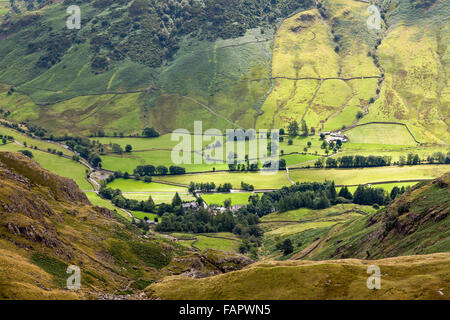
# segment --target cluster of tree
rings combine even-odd
[[[401,195],[406,192],[407,189],[403,186],[400,188],[396,186],[391,190],[390,194],[390,198],[393,200],[400,196]]]
[[[285,256],[290,254],[294,251],[294,247],[291,240],[289,239],[285,239],[284,241],[280,241],[276,243],[276,249],[282,251]]]
[[[134,211],[153,212],[156,210],[156,206],[151,196],[149,196],[148,200],[144,201],[140,201],[133,199],[129,199],[124,197],[120,189],[115,189],[109,188],[102,186],[99,192],[102,198],[110,200],[117,207]]]
[[[64,137],[55,139],[53,140],[62,141],[73,151],[82,158],[88,161],[92,166],[97,167],[101,167],[101,159],[98,152],[101,152],[101,145],[96,143],[95,140],[91,142],[88,138],[82,137],[71,137],[66,135]]]
[[[259,166],[257,162],[251,161],[249,160],[249,156],[245,154],[245,162],[243,163],[238,163],[237,156],[236,152],[235,154],[231,154],[228,156],[230,160],[234,159],[234,163],[228,163],[229,171],[250,171],[252,172],[259,171]]]
[[[360,185],[356,190],[353,195],[353,203],[357,204],[366,205],[375,205],[373,204],[382,205],[386,205],[391,201],[390,197],[387,192],[386,192],[381,188],[374,188],[364,185]]]
[[[254,186],[250,184],[246,183],[242,181],[241,182],[241,187],[243,190],[250,191],[254,191]]]
[[[427,162],[430,163],[446,164],[450,164],[450,151],[449,153],[448,151],[446,156],[443,152],[436,152],[427,157]],[[423,160],[422,160],[418,154],[409,153],[406,157],[402,155],[399,160],[399,164],[400,166],[407,165],[417,165],[421,164]]]
[[[285,159],[281,159],[279,160],[266,161],[263,166],[263,168],[269,168],[274,167],[276,168],[278,164],[278,170],[285,170],[286,168],[286,161]],[[283,151],[282,152],[283,154]]]
[[[449,164],[450,164],[450,151],[449,151],[446,156],[443,152],[436,152],[431,155],[430,154],[427,158],[427,161],[430,163]]]
[[[250,212],[244,207],[235,214],[228,210],[224,212],[214,213],[210,212],[206,209],[202,208],[195,210],[189,209],[185,210],[172,204],[171,210],[166,210],[161,216],[161,221],[155,228],[156,231],[165,232],[171,232],[175,231],[197,233],[224,232],[231,232],[237,235],[243,240],[239,248],[240,252],[244,254],[250,252],[257,257],[257,247],[261,245],[263,232],[258,225],[259,221],[258,217],[254,214]]]
[[[250,203],[246,206],[249,211],[254,213],[260,217],[271,213],[277,210],[281,212],[300,208],[323,209],[339,203],[347,203],[352,201],[358,204],[372,205],[376,204],[381,205],[385,205],[390,201],[389,196],[383,189],[376,189],[365,186],[359,186],[354,196],[349,191],[347,187],[342,187],[338,194],[337,194],[334,182],[327,181],[323,183],[314,182],[312,183],[300,183],[264,194],[260,197],[256,195],[251,196],[249,200]],[[401,191],[395,194],[400,194]]]
[[[359,155],[354,156],[346,156],[340,157],[335,159],[330,157],[326,159],[325,163],[327,168],[350,168],[371,167],[386,166],[390,166],[392,158],[389,156],[373,156],[371,155],[366,157]]]
[[[170,166],[169,169],[166,166],[160,165],[156,167],[152,165],[141,165],[143,166],[138,166],[134,169],[133,174],[138,177],[152,176],[157,175],[166,175],[169,173],[175,175],[184,174],[186,173],[186,169],[182,167],[176,166]]]
[[[142,133],[142,136],[150,138],[157,137],[161,136],[160,135],[153,127],[147,127],[146,129],[145,127]]]
[[[28,150],[19,150],[19,152],[31,159],[33,159],[34,156],[32,152]]]
[[[216,190],[219,192],[230,192],[232,188],[232,187],[231,183],[226,183],[219,185],[216,189],[216,184],[213,182],[208,182],[204,183],[202,182],[198,183],[190,182],[189,189],[188,187],[189,192],[194,193],[197,191],[204,192],[202,193],[212,192]]]
[[[301,130],[301,135],[305,137],[308,136],[309,132],[309,130],[305,120],[303,118],[301,121],[301,128],[296,120],[292,121],[288,126],[288,135],[292,137],[298,136],[300,132],[300,128]]]
[[[6,144],[9,141],[14,141],[14,137],[12,136],[4,135],[0,134],[0,138],[2,142],[2,144]]]
[[[421,162],[421,160],[418,154],[409,153],[406,157],[404,156],[400,156],[399,160],[399,164],[400,166],[407,165],[419,165]]]
[[[276,20],[302,8],[309,8],[313,5],[311,0],[300,1],[296,0],[287,0],[281,1],[267,0],[252,2],[251,6],[244,0],[234,0],[231,6],[229,1],[221,1],[147,0],[95,0],[92,5],[100,10],[109,6],[109,10],[103,11],[101,16],[87,17],[90,27],[87,32],[91,46],[91,50],[95,53],[101,52],[115,60],[122,60],[128,57],[132,60],[146,65],[150,67],[159,67],[163,62],[171,59],[179,48],[179,41],[188,34],[200,39],[214,41],[219,37],[224,38],[232,38],[244,35],[246,30],[258,27],[264,28],[275,24]],[[89,2],[89,0],[77,0],[77,2]]]
[[[230,171],[249,171],[254,172],[259,171],[259,167],[257,163],[251,163],[247,165],[245,164],[228,164],[229,170]]]
[[[110,145],[111,149],[113,153],[122,154],[124,152],[123,148],[118,144],[114,143]],[[127,144],[125,148],[125,152],[129,153],[130,152],[132,151],[133,147],[129,144]]]

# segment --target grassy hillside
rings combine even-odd
[[[444,253],[431,255],[393,258],[380,260],[368,261],[352,259],[346,260],[334,260],[317,262],[307,261],[287,261],[281,262],[263,261],[239,271],[203,279],[190,279],[181,276],[166,279],[162,282],[151,285],[145,290],[155,298],[175,300],[180,299],[197,299],[201,300],[216,299],[221,300],[238,299],[242,300],[253,299],[285,299],[289,300],[302,299],[439,299],[447,299],[437,291],[447,292],[449,290],[450,276],[449,272],[450,262],[450,254]],[[382,273],[381,290],[370,290],[365,286],[368,277],[367,268],[369,264],[379,265]]]
[[[231,269],[242,267],[250,262],[248,258],[217,252],[208,252],[194,255],[184,247],[164,238],[151,236],[144,238],[139,230],[117,214],[105,208],[92,206],[88,199],[72,180],[62,178],[43,169],[23,155],[16,153],[0,152],[0,176],[2,183],[0,194],[0,228],[2,236],[0,240],[0,266],[3,271],[0,276],[0,299],[94,299],[118,296],[145,298],[142,291],[147,285],[165,276],[182,273],[188,270],[200,274],[214,274],[222,271],[220,264],[227,263]],[[77,291],[69,291],[66,287],[67,275],[66,270],[69,265],[79,266],[81,270],[81,289]],[[190,266],[194,260],[206,259],[204,264],[194,264],[200,268]],[[100,201],[94,200],[96,204],[105,205]]]
[[[347,222],[334,228],[320,244],[305,257],[320,260],[324,259],[345,258],[351,257],[372,259],[407,255],[424,254],[450,251],[450,220],[449,216],[450,200],[449,192],[450,174],[446,174],[442,177],[431,182],[418,184],[387,207],[373,214]]]
[[[253,126],[261,102],[270,88],[271,41],[278,21],[297,10],[311,7],[312,1],[285,0],[281,1],[256,0],[250,5],[241,0],[225,1],[205,1],[188,2],[177,0],[167,6],[165,1],[132,0],[110,1],[99,0],[95,1],[78,0],[82,15],[81,30],[68,30],[65,26],[67,4],[60,2],[29,10],[22,10],[0,25],[0,81],[8,85],[4,93],[10,91],[6,100],[28,101],[9,106],[13,120],[29,120],[48,128],[52,127],[53,133],[91,133],[100,127],[110,132],[134,133],[151,124],[164,133],[182,127],[191,128],[193,120],[203,119],[205,125],[222,129],[235,126]]]
[[[144,126],[153,126],[162,132],[169,132],[176,128],[192,128],[193,121],[202,119],[205,127],[226,128],[241,127],[275,128],[286,127],[289,121],[302,119],[317,130],[329,131],[349,127],[358,122],[387,121],[407,124],[416,139],[423,143],[448,143],[448,27],[444,22],[450,7],[444,1],[401,0],[379,3],[383,17],[380,31],[371,30],[366,27],[368,3],[346,0],[316,2],[287,0],[282,1],[254,0],[251,5],[244,5],[242,0],[233,0],[233,6],[226,1],[203,1],[187,4],[178,0],[168,9],[162,1],[133,0],[91,2],[78,0],[84,16],[81,31],[65,30],[65,6],[62,2],[32,11],[24,10],[3,22],[0,28],[0,82],[4,83],[0,91],[0,105],[12,113],[7,117],[16,121],[30,120],[59,134],[72,133],[90,134],[102,128],[108,133],[138,133]],[[363,137],[368,141],[376,141],[385,127],[374,125],[374,129]],[[358,112],[363,112],[364,118],[357,120]],[[392,128],[396,134],[403,136],[396,128]]]

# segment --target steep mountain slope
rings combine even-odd
[[[57,176],[39,167],[35,162],[20,154],[0,151],[0,271],[0,299],[80,299],[115,298],[119,296],[123,298],[147,298],[142,290],[151,283],[165,276],[185,273],[192,277],[212,275],[240,268],[252,262],[249,258],[212,251],[194,253],[175,243],[164,238],[142,237],[135,227],[107,209],[92,206],[86,197],[72,180]],[[79,266],[81,273],[81,290],[67,291],[66,280],[71,275],[66,272],[69,265]]]
[[[261,299],[448,299],[450,288],[450,185],[450,173],[432,182],[417,185],[386,208],[372,214],[354,219],[332,228],[323,238],[316,241],[300,255],[293,255],[292,260],[280,261],[263,260],[238,271],[204,279],[189,279],[183,276],[168,277],[161,282],[150,285],[146,290],[148,294],[156,298],[171,299]],[[369,290],[366,285],[369,264],[377,266],[381,269],[381,290]]]
[[[146,289],[147,293],[155,298],[166,299],[224,299],[270,299],[294,300],[299,299],[408,299],[448,299],[450,288],[450,254],[446,253],[432,255],[403,257],[369,261],[364,261],[355,259],[322,261],[318,262],[306,261],[260,262],[238,271],[203,279],[188,279],[184,277],[172,277],[151,285]],[[369,265],[378,265],[382,273],[380,290],[369,290],[366,285],[369,275],[367,269]]]
[[[429,183],[418,184],[387,207],[375,213],[335,227],[328,234],[314,250],[304,258],[317,260],[343,258],[358,258],[375,259],[407,255],[424,254],[439,252],[450,252],[450,173]]]
[[[365,1],[345,0],[329,1],[291,0],[151,1],[147,0],[93,1],[79,0],[45,5],[39,9],[8,18],[0,27],[0,105],[14,121],[30,120],[59,134],[70,133],[90,134],[102,128],[108,133],[136,133],[146,126],[153,126],[163,133],[178,128],[192,129],[193,121],[201,119],[206,127],[223,129],[237,127],[277,128],[286,127],[289,121],[303,119],[318,131],[336,130],[376,121],[406,124],[416,140],[422,143],[449,143],[448,43],[449,31],[446,21],[450,12],[449,2],[438,0],[407,0],[373,1],[381,9],[381,30],[368,29],[367,22],[371,14]],[[70,3],[81,6],[82,22],[80,30],[68,30],[65,26],[67,15],[65,10]]]
[[[29,107],[27,119],[31,119],[44,126],[56,121],[56,130],[90,133],[100,126],[113,131],[134,132],[134,124],[157,126],[159,130],[168,131],[184,126],[192,126],[193,119],[199,119],[218,128],[233,127],[235,121],[244,126],[253,126],[256,109],[270,87],[270,44],[278,20],[297,10],[311,7],[312,1],[285,0],[281,1],[255,0],[250,2],[239,0],[164,1],[134,0],[112,1],[88,1],[78,0],[46,6],[39,10],[23,14],[4,22],[0,28],[0,81],[16,86],[17,91],[30,97],[36,105]],[[66,25],[66,7],[75,4],[80,5],[82,21],[80,30],[67,30]],[[119,95],[86,97],[86,95],[112,93]],[[11,115],[15,119],[20,119],[24,111]],[[15,92],[16,100],[22,100],[22,96]],[[262,79],[248,83],[248,79]],[[185,114],[192,114],[193,118],[186,118]],[[183,112],[183,118],[176,117]]]

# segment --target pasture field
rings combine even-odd
[[[417,145],[410,133],[408,132],[407,128],[401,125],[389,124],[369,124],[362,126],[356,127],[345,132],[345,134],[349,137],[350,141],[354,143],[375,144],[400,145]]]
[[[265,216],[261,218],[261,222],[282,221],[294,221],[303,222],[313,220],[317,220],[343,213],[344,212],[359,211],[363,211],[369,213],[376,211],[370,206],[366,206],[354,204],[340,204],[326,209],[318,210],[314,210],[306,208],[300,208],[300,209],[283,212],[275,212]]]
[[[9,1],[2,1],[4,0],[0,1],[0,16],[2,16],[8,13],[10,9],[10,5]]]
[[[237,253],[239,247],[240,241],[236,239],[237,240],[233,240],[220,238],[211,237],[203,235],[198,235],[200,236],[197,236],[198,241],[194,243],[193,244],[193,245],[201,250],[210,249],[214,249],[229,252],[233,252]]]
[[[288,166],[299,165],[299,164],[307,162],[305,165],[314,165],[314,160],[318,159],[320,157],[319,156],[308,154],[291,154],[287,155],[284,155],[279,158],[287,160],[286,161],[286,165]],[[308,162],[309,160],[310,161],[312,162]]]
[[[0,151],[5,151],[18,152],[21,150],[28,150],[32,152],[33,156],[33,160],[40,164],[41,166],[50,171],[61,176],[74,180],[82,190],[93,190],[92,185],[87,181],[86,176],[86,167],[80,163],[60,156],[41,151],[23,147],[18,145],[14,143],[10,143],[5,145],[0,145]]]
[[[447,6],[447,8],[437,6],[433,8],[433,14],[419,17],[415,10],[410,10],[404,2],[396,11],[396,27],[388,33],[378,50],[379,60],[385,71],[386,77],[378,100],[370,107],[368,116],[363,118],[363,122],[378,121],[382,120],[406,122],[418,140],[423,143],[430,142],[442,143],[449,140],[448,125],[445,121],[445,117],[448,112],[449,91],[445,89],[448,80],[444,69],[448,70],[448,66],[443,65],[441,58],[445,53],[446,43],[448,43],[448,26],[438,26],[445,22],[442,18],[448,16],[448,6],[441,3],[440,6]],[[437,37],[431,26],[442,29],[442,36]],[[398,20],[421,21],[417,23],[401,24]],[[423,31],[422,25],[429,25],[430,29]]]
[[[408,153],[418,154],[422,160],[426,160],[428,156],[436,152],[441,152],[446,154],[450,151],[450,147],[442,145],[423,145],[419,146],[403,145],[393,145],[373,144],[369,144],[357,143],[350,142],[344,144],[343,150],[338,156],[349,155],[360,155],[367,156],[371,155],[384,156],[391,156],[393,161],[399,161],[400,156],[405,156],[406,158]]]
[[[295,182],[322,182],[326,180],[334,180],[337,185],[355,185],[387,181],[398,181],[422,179],[430,179],[438,177],[450,170],[450,165],[420,165],[416,166],[409,166],[399,167],[395,166],[370,168],[346,169],[304,169],[290,170],[290,177]],[[233,188],[239,189],[241,181],[254,185],[255,189],[278,189],[282,187],[291,185],[286,176],[286,171],[279,171],[271,175],[264,175],[259,172],[255,173],[228,172],[224,173],[220,172],[215,173],[195,174],[190,174],[175,176],[165,176],[158,179],[162,182],[166,182],[177,183],[187,185],[192,181],[197,182],[215,182],[216,185],[228,182],[233,184]]]
[[[189,247],[193,246],[201,250],[210,249],[220,250],[228,252],[232,252],[237,253],[239,248],[240,240],[237,236],[231,233],[226,232],[212,233],[203,234],[183,233],[176,232],[170,234],[178,239],[179,239],[179,243]]]
[[[154,202],[158,204],[163,202],[167,203],[171,203],[172,199],[177,191],[183,201],[193,201],[196,199],[189,193],[187,188],[175,186],[152,182],[150,183],[146,183],[142,181],[137,181],[133,179],[117,179],[107,185],[108,187],[122,190],[123,196],[129,199],[134,199],[140,201],[148,200],[149,196],[151,196]]]
[[[191,164],[175,164],[172,160],[172,151],[162,150],[157,151],[148,151],[124,153],[122,155],[114,154],[105,155],[101,156],[103,168],[114,171],[119,171],[132,173],[135,168],[140,165],[155,165],[153,166],[163,165],[168,168],[173,165],[184,167],[187,172],[192,172],[213,171],[213,167],[217,170],[228,170],[228,165],[223,163],[217,164],[206,164],[203,160],[201,164],[194,164],[194,153],[190,154]]]
[[[174,196],[175,196],[175,192],[155,192],[151,193],[123,193],[124,198],[132,199],[140,201],[144,201],[149,199],[149,196],[151,196],[153,200],[156,204],[165,203],[171,203]],[[189,201],[195,201],[195,196],[194,198],[191,194],[185,193],[179,193],[180,198],[184,201],[188,202]]]
[[[139,219],[144,220],[144,219],[146,216],[149,220],[154,221],[155,218],[158,218],[158,215],[153,213],[149,213],[138,211],[131,211],[132,215]]]
[[[223,205],[225,199],[231,199],[231,205],[244,205],[248,204],[248,200],[249,198],[253,193],[247,192],[241,192],[237,193],[207,193],[201,194],[202,199],[209,205],[215,204],[222,205]],[[263,195],[260,193],[255,193],[256,194]]]
[[[450,170],[450,165],[419,165],[415,166],[407,166],[401,167],[395,166],[371,168],[349,169],[308,169],[290,170],[290,176],[292,180],[302,182],[314,182],[312,181],[322,182],[326,180],[334,180],[337,185],[356,185],[376,182],[401,181],[407,180],[430,179],[438,177],[442,175]]]
[[[328,228],[336,224],[336,221],[321,221],[317,222],[293,223],[287,223],[283,225],[277,223],[277,227],[272,230],[264,233],[266,238],[274,237],[285,238],[285,237],[300,233],[307,230],[314,229],[324,228]]]
[[[286,155],[293,152],[303,153],[306,146],[307,150],[307,153],[320,156],[326,155],[325,150],[321,148],[323,141],[321,140],[319,135],[310,136],[306,137],[300,136],[294,137],[284,136],[283,142],[279,142],[279,146],[280,152],[282,149]],[[292,145],[289,145],[289,140],[292,140]],[[308,142],[311,142],[311,147],[308,147]]]
[[[372,184],[371,186],[374,188],[381,188],[390,193],[394,187],[402,188],[403,187],[408,188],[406,187],[411,187],[417,184],[417,182],[408,182],[404,183],[397,183],[377,184]],[[347,188],[352,194],[356,191],[357,187],[358,186],[351,186]],[[338,193],[339,192],[341,188],[339,187],[337,187],[336,189]]]
[[[119,144],[124,150],[127,143],[133,147],[133,151],[145,151],[154,149],[157,150],[172,150],[176,145],[180,143],[181,139],[177,139],[172,142],[172,134],[165,134],[158,137],[151,138],[139,137],[94,137],[89,139],[97,141],[104,145]],[[190,138],[192,150],[199,151],[211,142],[207,141],[204,141],[200,138],[202,142],[202,148],[194,148],[194,142],[195,136],[190,134]],[[185,137],[183,141],[189,141],[189,137]]]
[[[165,135],[163,139],[157,138],[152,139],[140,138],[106,138],[94,139],[106,144],[113,143],[119,143],[124,149],[127,143],[138,149],[129,153],[124,152],[120,154],[109,153],[101,156],[102,160],[102,167],[109,170],[127,172],[132,173],[135,168],[140,165],[150,164],[155,166],[164,165],[168,167],[171,165],[178,165],[186,168],[186,172],[206,172],[216,170],[228,170],[228,164],[222,163],[207,164],[206,159],[202,159],[202,164],[194,164],[195,153],[191,153],[190,158],[190,164],[175,164],[172,155],[172,148],[176,143],[170,141],[169,135]],[[308,150],[309,153],[313,153],[317,150],[320,155],[324,150],[320,148],[319,140],[313,137],[305,139],[295,138],[296,142],[290,147],[286,141],[280,142],[280,148],[285,154],[281,158],[285,159],[288,166],[316,159],[319,157],[314,154],[286,154],[289,152],[304,152],[303,148],[307,146],[307,141],[314,141],[313,145]],[[239,149],[245,150],[245,154],[250,154],[250,144],[247,140],[246,142],[236,142],[233,147],[234,142],[224,142],[221,155],[218,148],[212,148],[203,152],[210,155],[210,159],[215,162],[227,160],[227,155],[231,152],[238,152]],[[304,146],[300,147],[300,141],[305,142]],[[206,145],[212,142],[203,143],[204,147]],[[160,149],[161,150],[152,150],[150,149]]]
[[[158,183],[156,182],[147,183],[142,181],[138,181],[133,179],[116,179],[107,185],[113,189],[119,189],[125,192],[175,192],[186,193],[188,192],[187,188]]]
[[[64,152],[62,153],[71,157],[74,153],[62,147],[55,143],[40,140],[32,138],[15,130],[0,125],[0,134],[14,137],[14,139],[19,143],[23,145],[25,141],[28,147],[35,146],[40,149],[48,151],[48,148],[54,149],[58,152],[59,151]]]
[[[285,171],[279,171],[269,175],[264,175],[258,172],[257,173],[241,172],[223,172],[195,174],[188,174],[176,176],[164,176],[157,179],[162,182],[169,182],[182,184],[187,186],[192,181],[197,183],[204,182],[213,182],[217,185],[227,183],[231,183],[234,189],[240,189],[241,185],[241,181],[254,185],[255,189],[269,189],[280,188],[284,186],[290,185],[290,183],[287,179]]]

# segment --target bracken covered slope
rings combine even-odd
[[[358,258],[375,259],[407,255],[424,254],[440,252],[450,252],[450,172],[445,175],[431,182],[418,184],[399,198],[386,208],[375,213],[337,226],[330,231],[327,236],[306,258],[317,260],[343,258]]]
[[[92,206],[84,194],[72,180],[60,177],[47,171],[34,162],[21,154],[4,152],[0,153],[0,299],[75,299],[132,298],[143,299],[148,297],[141,291],[151,283],[165,276],[176,274],[186,274],[191,277],[202,277],[236,270],[251,263],[250,259],[242,256],[210,251],[199,253],[191,252],[171,241],[149,237],[142,237],[137,229],[107,209]],[[66,273],[68,265],[77,265],[81,271],[81,289],[76,291],[67,290],[66,280],[71,275]]]
[[[336,226],[323,238],[316,241],[301,253],[302,260],[272,261],[262,261],[235,272],[203,279],[189,279],[183,276],[171,276],[161,282],[150,285],[146,290],[148,294],[154,297],[166,299],[182,299],[188,297],[194,299],[450,299],[450,220],[449,216],[450,200],[450,173],[431,182],[417,185],[386,208],[372,214]],[[368,290],[366,284],[368,276],[367,270],[369,265],[377,265],[381,271],[381,290]]]

